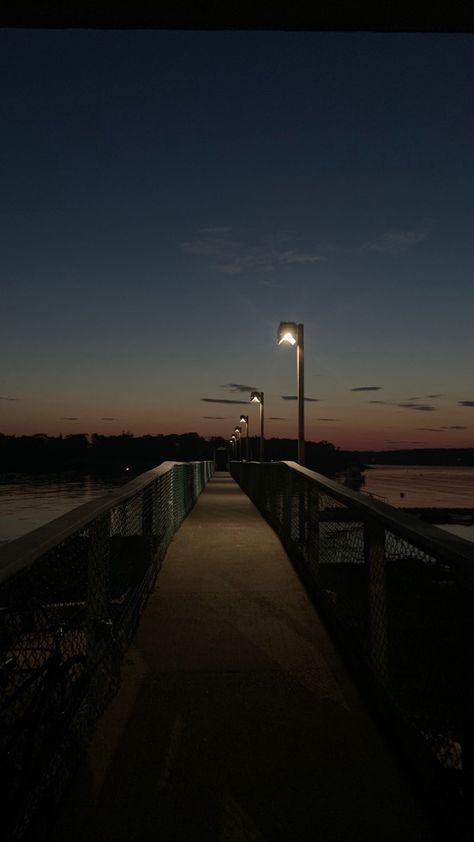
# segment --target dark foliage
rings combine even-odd
[[[43,434],[17,437],[0,434],[0,471],[51,472],[83,469],[103,471],[124,471],[128,469],[135,474],[149,469],[166,460],[187,462],[197,460],[216,459],[218,469],[225,469],[230,453],[230,444],[222,438],[205,439],[193,432],[181,435],[162,435],[137,437],[126,432],[116,436],[75,434],[64,437],[49,437]],[[318,443],[306,442],[306,466],[329,476],[345,468],[348,460],[330,442],[324,441]],[[297,460],[297,441],[289,439],[270,439],[265,441],[265,459],[269,461]],[[259,441],[256,437],[250,439],[250,456],[256,458],[259,451]],[[246,443],[244,439],[243,444],[244,458]]]

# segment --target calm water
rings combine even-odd
[[[474,468],[417,466],[375,466],[365,472],[365,483],[361,490],[373,494],[396,507],[425,507],[474,508]],[[450,524],[441,527],[470,541],[474,541],[474,525],[467,526]]]
[[[69,473],[56,475],[34,476],[16,475],[0,476],[0,543],[10,541],[27,533],[84,503],[99,497],[108,491],[124,483],[126,479],[106,480],[89,474],[85,475]]]
[[[396,507],[423,507],[474,508],[474,468],[417,466],[376,466],[365,471],[365,483],[362,490],[384,498],[386,502]]]

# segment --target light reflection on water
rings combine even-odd
[[[69,473],[67,474],[30,476],[22,475],[0,475],[0,543],[8,542],[37,528],[82,504],[101,496],[129,479],[105,479],[89,474],[85,475]]]

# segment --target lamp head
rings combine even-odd
[[[251,394],[250,398],[250,402],[259,403],[261,403],[261,393],[258,391],[252,391]]]
[[[240,423],[248,423],[248,416],[246,415],[240,415]]]
[[[277,338],[278,344],[287,343],[293,345],[297,343],[298,329],[297,324],[293,322],[280,322],[277,332]]]

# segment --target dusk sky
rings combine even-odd
[[[305,323],[306,416],[306,440],[327,439],[342,448],[474,447],[474,284],[473,280],[474,180],[474,39],[473,35],[245,32],[0,31],[0,263],[1,313],[0,432],[11,434],[132,433],[136,435],[194,431],[206,436],[230,434],[243,411],[257,432],[258,407],[247,404],[251,388],[265,392],[266,435],[296,438],[297,417],[296,390],[295,350],[275,344],[280,319]]]

